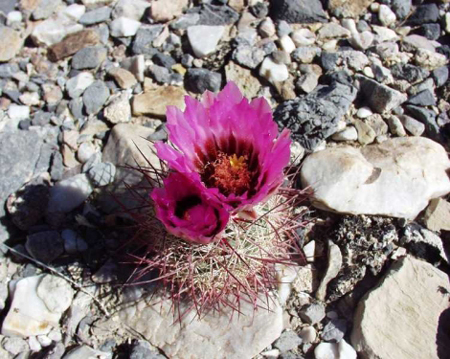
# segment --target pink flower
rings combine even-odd
[[[229,211],[242,209],[248,205],[253,205],[263,200],[275,191],[283,181],[283,170],[288,163],[290,154],[290,144],[289,131],[285,130],[278,134],[278,128],[272,117],[272,110],[262,97],[249,102],[242,95],[236,85],[230,81],[221,92],[216,95],[206,91],[201,102],[186,96],[186,108],[184,112],[173,106],[167,107],[167,126],[169,133],[169,139],[173,146],[159,142],[156,146],[159,158],[166,161],[169,168],[183,174],[194,182],[199,183],[205,196],[211,199],[218,199]]]
[[[152,190],[151,196],[155,204],[157,218],[164,224],[168,231],[174,235],[194,243],[207,244],[219,238],[218,234],[223,231],[227,224],[229,217],[228,212],[216,201],[211,201],[202,196],[201,190],[198,186],[183,175],[179,173],[171,173],[164,181],[164,187]]]

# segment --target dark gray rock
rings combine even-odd
[[[96,68],[102,64],[106,60],[107,54],[107,49],[101,45],[92,46],[86,47],[80,50],[73,56],[71,64],[73,68],[78,70],[85,69],[92,69]]]
[[[439,127],[436,122],[436,115],[434,111],[423,108],[418,106],[412,105],[406,105],[405,110],[407,114],[423,123],[425,126],[425,131],[428,136],[433,139],[439,139]]]
[[[151,65],[149,68],[149,72],[154,80],[157,82],[161,84],[165,84],[169,83],[171,79],[170,72],[166,67],[155,65]]]
[[[222,78],[221,74],[216,72],[210,71],[206,69],[195,69],[191,68],[193,69],[188,69],[185,77],[186,87],[188,90],[197,93],[202,93],[207,90],[214,92],[218,92],[221,86]]]
[[[4,63],[6,64],[0,64],[0,78],[9,78],[16,73],[19,72],[19,67],[18,65],[14,63],[10,64],[8,63]]]
[[[407,102],[408,103],[413,105],[424,106],[429,106],[436,105],[436,100],[433,94],[429,89],[422,91],[415,95],[410,97]]]
[[[84,117],[83,114],[83,101],[81,97],[79,97],[72,99],[69,103],[69,108],[74,118],[80,119]]]
[[[436,22],[439,18],[439,10],[437,5],[433,3],[429,4],[419,5],[412,15],[407,21],[406,24],[412,26],[422,25],[423,24]]]
[[[84,25],[91,25],[104,22],[104,21],[109,20],[111,15],[112,10],[109,6],[105,6],[90,11],[85,13],[80,19],[79,22],[80,23]]]
[[[325,325],[322,331],[321,338],[326,341],[331,341],[338,342],[343,339],[344,336],[347,329],[347,324],[345,320],[341,319],[335,319],[337,320],[332,320]]]
[[[4,216],[5,212],[4,208],[4,204],[8,196],[12,193],[16,191],[26,182],[32,177],[39,159],[42,145],[42,142],[37,134],[33,132],[23,131],[13,133],[7,132],[0,133],[0,218]]]
[[[381,113],[387,112],[397,107],[408,99],[406,95],[387,86],[379,83],[373,80],[361,75],[357,75],[356,77],[360,84],[360,93],[374,112]]]
[[[232,57],[234,61],[243,66],[251,69],[255,69],[264,59],[266,55],[264,50],[260,48],[252,46],[247,43],[243,43],[239,45],[233,52]]]
[[[296,348],[300,345],[302,344],[302,340],[295,332],[291,331],[284,331],[278,339],[274,342],[273,346],[278,349],[283,353]]]
[[[25,247],[30,255],[34,258],[44,263],[50,263],[64,253],[64,243],[58,231],[45,231],[28,235]]]
[[[161,53],[162,52],[158,52],[152,57],[152,61],[157,65],[165,67],[169,69],[171,69],[173,65],[177,64],[176,63],[176,61],[169,55]]]
[[[292,132],[292,138],[297,141],[305,148],[312,151],[325,139],[337,132],[339,122],[351,105],[356,97],[357,91],[353,86],[335,82],[329,86],[318,86],[314,91],[309,94],[297,97],[296,99],[287,101],[278,106],[274,113],[274,117],[280,128],[289,128]]]
[[[319,303],[312,303],[302,308],[299,314],[301,318],[305,321],[310,324],[316,324],[322,321],[323,318],[325,318],[325,308],[323,304]]]
[[[108,162],[103,163],[99,163],[93,166],[89,169],[87,173],[88,177],[94,185],[94,186],[98,187],[105,186],[113,182],[115,177],[116,169],[113,163]]]
[[[271,8],[270,13],[273,20],[284,20],[290,23],[304,23],[327,22],[327,16],[323,8],[320,0],[270,0]]]
[[[423,36],[430,40],[436,40],[440,37],[441,33],[441,28],[439,24],[437,23],[433,23],[431,24],[425,24],[418,28],[415,32],[415,33]]]
[[[49,124],[52,116],[52,114],[47,112],[42,111],[38,111],[33,114],[33,119],[31,120],[31,124],[34,126],[44,126]]]
[[[396,14],[397,18],[401,20],[403,19],[410,13],[412,4],[412,0],[392,0],[391,3],[391,10]]]
[[[142,54],[153,55],[159,52],[154,48],[152,43],[161,32],[165,26],[161,25],[144,25],[139,28],[136,34],[133,44],[132,49],[133,54]]]
[[[447,81],[449,77],[449,71],[448,67],[444,66],[436,69],[432,71],[432,77],[437,87],[443,86]]]
[[[231,8],[227,6],[219,6],[215,5],[205,4],[199,12],[199,18],[198,25],[208,25],[212,26],[223,25],[228,25],[233,24],[238,21],[239,15],[236,11]]]
[[[99,112],[109,97],[110,93],[108,88],[103,81],[97,80],[92,84],[88,87],[83,94],[83,101],[87,114],[95,114]]]
[[[391,71],[392,75],[398,79],[405,80],[412,84],[416,83],[421,82],[426,79],[430,75],[429,71],[423,68],[414,65],[408,64],[397,64],[391,67]]]
[[[332,71],[336,68],[338,60],[339,60],[339,56],[337,53],[327,52],[322,52],[320,59],[322,68],[326,71]]]
[[[269,9],[267,4],[263,2],[257,2],[256,4],[250,7],[250,11],[256,18],[263,19],[268,15]]]
[[[140,341],[135,341],[131,350],[129,357],[129,359],[165,359],[165,356],[162,355],[158,353],[156,353],[152,350],[150,344],[147,342],[142,340]]]

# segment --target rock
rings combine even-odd
[[[449,71],[448,67],[444,66],[436,69],[432,71],[432,76],[435,83],[437,87],[443,86],[447,81],[449,77]],[[1,78],[1,74],[0,76]]]
[[[415,56],[415,63],[429,70],[433,70],[437,68],[441,67],[447,64],[447,59],[445,55],[439,53],[424,49],[418,49]]]
[[[88,161],[90,157],[94,155],[96,151],[95,147],[92,142],[83,142],[79,147],[77,151],[77,159],[82,163],[84,163]]]
[[[11,77],[20,70],[18,65],[14,63],[7,63],[3,64],[0,64],[0,78],[9,78]]]
[[[109,25],[110,31],[111,36],[116,37],[128,37],[136,35],[138,30],[141,25],[140,21],[135,20],[124,17],[119,17],[111,22]]]
[[[38,5],[36,9],[32,13],[34,20],[38,20],[47,19],[54,12],[55,12],[62,2],[61,0],[41,0]]]
[[[386,141],[378,145],[368,146],[359,150],[348,147],[335,148],[318,152],[309,156],[304,163],[301,172],[302,186],[311,186],[315,194],[315,206],[342,213],[384,215],[394,217],[413,219],[425,208],[429,200],[450,192],[450,181],[445,172],[450,167],[450,162],[442,147],[430,139],[411,137],[409,138],[397,138]]]
[[[151,4],[144,0],[119,0],[115,6],[113,12],[113,17],[115,18],[124,17],[135,20],[140,21],[144,15],[147,9]]]
[[[301,309],[299,313],[301,318],[308,323],[313,325],[321,322],[325,317],[325,308],[322,304],[318,303],[312,303]]]
[[[107,54],[107,49],[100,45],[92,46],[86,47],[80,50],[73,56],[71,64],[72,68],[80,70],[85,69],[94,69],[98,67],[106,60]]]
[[[64,10],[62,10],[64,16],[71,20],[72,20],[76,22],[80,20],[80,19],[84,14],[87,8],[83,5],[77,4],[72,4],[62,9]]]
[[[425,24],[416,30],[416,33],[425,37],[430,40],[436,40],[440,37],[441,33],[441,27],[440,25],[436,23],[437,24]]]
[[[226,81],[233,81],[239,88],[241,92],[246,98],[251,99],[257,97],[258,93],[261,88],[261,84],[257,78],[252,75],[251,71],[247,69],[240,66],[231,60],[225,67]]]
[[[184,110],[184,99],[185,93],[182,88],[171,86],[166,87],[160,87],[145,92],[139,95],[134,96],[132,103],[132,107],[133,115],[137,116],[142,115],[148,115],[160,117],[164,117],[166,113],[166,108],[168,105],[172,105]]]
[[[58,105],[61,101],[63,98],[63,94],[59,86],[49,83],[41,85],[44,92],[44,100],[50,108]]]
[[[412,116],[421,122],[425,125],[425,130],[427,134],[430,138],[439,138],[439,127],[436,122],[436,115],[434,111],[421,107],[413,105],[405,105],[406,113]]]
[[[270,57],[266,57],[262,63],[259,71],[259,75],[265,78],[273,84],[287,80],[289,76],[288,67],[284,64],[278,64],[273,61]]]
[[[409,15],[411,8],[412,4],[412,0],[392,0],[391,4],[391,8],[399,19],[403,19],[407,17],[407,15]]]
[[[407,25],[412,26],[423,25],[421,24],[436,22],[439,17],[439,10],[436,4],[425,4],[417,7],[414,13],[408,19],[406,23]]]
[[[264,38],[270,37],[274,35],[276,31],[275,26],[272,20],[273,19],[267,18],[261,22],[258,29],[260,35]],[[263,3],[258,3],[261,4]]]
[[[84,174],[76,174],[78,175],[62,180],[50,189],[50,199],[48,209],[49,212],[59,212],[68,213],[80,205],[89,197],[93,190],[93,189],[86,175]]]
[[[2,1],[0,4],[0,12],[2,12],[6,15],[7,15],[11,12],[14,11],[15,6],[17,1],[15,0],[5,0],[7,1]]]
[[[104,110],[104,116],[112,123],[129,122],[131,119],[131,109],[129,97],[128,93],[123,93],[113,99],[110,103]]]
[[[283,51],[289,54],[293,52],[294,51],[296,47],[293,41],[290,36],[286,35],[283,35],[279,40],[280,46]]]
[[[21,353],[25,353],[29,352],[29,347],[27,343],[24,339],[16,337],[5,337],[2,343],[3,346],[6,351],[15,356]],[[9,358],[7,357],[1,356],[3,357],[1,358]]]
[[[196,57],[200,57],[199,58],[207,56],[215,52],[217,45],[219,41],[222,37],[224,33],[225,27],[223,26],[213,26],[199,25],[197,26],[192,26],[187,29],[187,34],[189,42]]]
[[[76,98],[82,95],[85,90],[94,83],[94,76],[89,72],[82,72],[77,75],[71,78],[66,82],[66,88],[68,95],[72,98]]]
[[[326,40],[324,39],[344,38],[348,38],[351,36],[351,32],[347,29],[343,27],[338,24],[332,22],[328,22],[330,23],[325,24],[319,29],[318,33],[319,39]]]
[[[96,80],[84,91],[83,96],[83,101],[87,114],[95,114],[99,112],[109,97],[109,90],[103,81]]]
[[[297,141],[306,149],[312,151],[325,139],[336,133],[339,129],[339,122],[346,112],[356,97],[356,88],[336,82],[329,86],[320,85],[312,92],[307,95],[300,96],[293,100],[287,101],[277,107],[274,113],[274,118],[281,128],[288,127],[292,132],[292,138]]]
[[[414,51],[418,49],[423,49],[428,50],[432,52],[435,52],[436,45],[431,41],[424,37],[416,34],[412,34],[407,36],[403,38],[402,47],[405,50]]]
[[[337,276],[341,268],[342,264],[342,255],[339,247],[330,240],[328,242],[328,266],[323,278],[316,292],[316,298],[324,302],[326,296],[326,292],[328,283]]]
[[[357,354],[353,347],[348,344],[345,340],[341,340],[340,342],[335,344],[333,343],[321,343],[316,347],[314,351],[315,359],[357,359]]]
[[[389,117],[388,116],[387,120],[391,133],[397,136],[402,137],[406,136],[406,132],[403,125],[401,120],[396,116],[393,115]]]
[[[82,0],[82,3],[88,8],[96,8],[102,6],[107,5],[113,2],[113,0]]]
[[[96,350],[95,350],[90,347],[86,345],[82,345],[74,348],[64,355],[62,359],[86,359],[103,358],[108,359],[111,357],[106,355],[106,353]]]
[[[90,11],[86,13],[80,18],[79,23],[83,24],[84,25],[93,25],[95,24],[104,22],[110,19],[111,14],[112,10],[109,6],[105,6]]]
[[[151,15],[152,19],[158,22],[166,22],[172,19],[181,15],[182,14],[182,10],[188,6],[188,0],[159,0],[152,3],[151,10]]]
[[[412,84],[424,81],[428,77],[430,73],[426,70],[420,67],[415,66],[410,64],[397,64],[391,67],[392,75],[397,78],[405,80]]]
[[[435,106],[436,104],[436,100],[433,94],[430,90],[425,90],[415,95],[410,97],[407,102],[407,103],[420,106]]]
[[[299,78],[296,84],[296,87],[300,89],[306,93],[309,93],[313,91],[317,87],[320,76],[321,75],[311,71],[312,72],[307,72]]]
[[[397,107],[408,99],[406,95],[387,86],[370,79],[363,76],[359,76],[357,77],[360,82],[360,90],[366,99],[370,107],[374,112],[381,113],[387,112]]]
[[[114,261],[110,259],[100,267],[100,269],[91,276],[92,280],[94,283],[101,284],[109,283],[117,281],[118,277],[117,274],[118,270],[118,266],[117,265]]]
[[[18,32],[6,26],[2,26],[0,29],[0,37],[2,40],[0,44],[0,62],[6,62],[14,58],[18,54],[22,47],[23,41],[20,36]]]
[[[394,12],[391,10],[389,6],[382,4],[381,4],[379,8],[378,17],[382,25],[388,27],[393,24],[394,24],[396,20],[396,16]]]
[[[130,355],[129,359],[147,359],[145,358],[154,359],[163,359],[166,357],[164,356],[159,354],[155,352],[156,351],[152,348],[151,344],[146,341],[142,340],[137,340],[133,343],[133,347],[131,349]]]
[[[355,322],[351,336],[351,342],[357,351],[366,353],[366,358],[389,358],[394,357],[399,359],[415,357],[430,358],[438,358],[439,339],[436,335],[441,315],[448,307],[448,297],[443,293],[450,290],[447,276],[432,265],[409,256],[396,261],[377,287],[364,296],[358,305],[354,318]],[[398,341],[398,333],[402,333],[402,341]],[[417,325],[417,317],[421,317],[420,326]],[[421,283],[420,287],[410,283]]]
[[[113,68],[107,73],[112,76],[119,86],[123,89],[128,89],[133,87],[136,85],[137,81],[135,77],[130,71],[120,68]]]
[[[8,197],[6,207],[13,223],[20,229],[25,231],[40,221],[44,215],[47,208],[49,196],[49,191],[47,183],[37,180],[32,180],[16,192]]]
[[[340,342],[343,338],[347,329],[347,325],[345,320],[332,319],[323,328],[321,336],[323,340],[327,341]]]
[[[96,187],[100,187],[108,185],[114,181],[116,171],[116,167],[111,163],[107,162],[108,163],[99,163],[90,168],[87,173],[89,178]]]
[[[309,46],[314,44],[316,39],[316,37],[314,33],[308,29],[298,29],[293,32],[291,36],[296,46],[300,47],[301,46]]]
[[[312,343],[316,340],[317,336],[317,333],[313,326],[306,326],[308,327],[304,327],[300,332],[299,335],[304,343]]]
[[[127,166],[148,166],[147,159],[156,168],[160,168],[160,161],[156,155],[156,151],[153,146],[148,140],[155,131],[145,126],[126,124],[116,124],[113,128],[103,151],[103,161],[113,163],[116,167],[116,183],[121,183],[125,181],[131,185],[138,184],[142,176],[136,171],[128,169]],[[144,154],[146,158],[143,157],[140,151]]]
[[[312,63],[315,58],[321,55],[322,50],[318,47],[302,46],[303,47],[299,47],[292,53],[292,57],[296,62],[307,64]]]
[[[61,236],[64,241],[64,249],[66,253],[71,254],[75,254],[83,252],[87,250],[88,246],[84,239],[78,235],[78,233],[74,231],[69,229],[66,229],[61,232]]]
[[[49,47],[48,52],[48,56],[50,60],[55,62],[72,55],[76,53],[80,50],[87,46],[96,45],[99,41],[99,37],[96,32],[90,29],[81,31],[67,35],[63,40]]]
[[[244,44],[239,44],[233,52],[232,57],[234,61],[241,65],[251,69],[255,69],[264,59],[265,55],[266,55],[263,49],[251,46],[247,43],[242,43]]]
[[[222,78],[221,74],[217,72],[210,71],[206,69],[188,69],[185,77],[186,89],[195,93],[202,93],[208,90],[212,92],[218,92],[221,86]]]
[[[374,142],[375,138],[376,138],[377,134],[373,128],[365,122],[361,120],[356,120],[354,124],[355,127],[357,131],[358,137],[358,141],[362,146],[367,145]]]
[[[289,23],[305,23],[326,22],[327,16],[323,9],[322,4],[319,0],[305,1],[307,0],[270,0],[271,6],[270,17],[275,20],[283,20]]]
[[[8,115],[11,120],[16,120],[18,121],[28,119],[30,118],[30,108],[27,106],[22,106],[14,104],[11,104],[8,110]]]
[[[153,47],[153,43],[156,38],[160,35],[164,28],[164,25],[142,25],[139,29],[134,40],[132,50],[134,54],[144,54],[153,55],[156,53],[156,49]]]
[[[58,17],[56,18],[50,18],[41,22],[35,26],[33,30],[31,35],[33,39],[37,44],[41,44],[49,46],[56,44],[60,42],[68,35],[74,33],[80,32],[83,28],[82,24],[77,24],[66,18]]]
[[[67,281],[60,277],[51,275],[44,275],[37,287],[37,294],[40,299],[44,302],[48,310],[53,313],[62,313],[66,311],[71,305],[74,294],[74,292],[70,285]]]
[[[4,204],[9,195],[19,190],[22,185],[31,179],[39,159],[42,146],[42,142],[36,133],[29,131],[21,131],[12,133],[8,132],[0,132],[0,217],[5,216]]]
[[[399,118],[406,130],[414,136],[421,136],[425,130],[425,125],[411,117],[405,115],[401,115],[397,118]]]
[[[340,18],[344,18],[348,17],[353,18],[357,18],[369,7],[373,0],[328,0],[328,10],[335,16]]]
[[[45,304],[37,294],[37,288],[43,276],[33,276],[21,279],[10,283],[11,300],[11,306],[3,322],[1,334],[9,336],[18,336],[23,338],[31,336],[41,335],[49,333],[53,327],[57,327],[62,313],[54,313],[48,310]]]
[[[273,347],[277,348],[282,353],[295,349],[300,345],[302,344],[302,340],[295,332],[291,331],[284,331],[278,339],[274,342]]]
[[[356,141],[358,138],[358,133],[355,127],[351,126],[350,126],[348,127],[347,127],[343,130],[334,134],[331,138],[335,141]]]
[[[25,247],[32,257],[42,262],[47,263],[51,262],[60,256],[63,252],[63,242],[58,232],[56,231],[45,231],[28,235]]]
[[[279,337],[283,328],[282,309],[278,303],[269,299],[267,303],[264,299],[263,307],[269,305],[271,310],[262,309],[255,311],[253,305],[243,301],[240,305],[240,310],[243,314],[239,316],[235,315],[231,316],[230,309],[225,309],[219,313],[211,312],[199,319],[195,311],[191,311],[181,318],[181,325],[173,325],[174,321],[179,321],[178,313],[174,313],[171,300],[166,300],[156,297],[151,300],[158,304],[154,307],[150,304],[145,306],[130,303],[131,310],[125,308],[114,315],[115,320],[137,331],[149,342],[163,351],[167,357],[184,359],[198,357],[207,357],[211,359],[226,358],[231,358],[251,359]],[[111,325],[117,326],[112,320],[107,320],[95,329],[109,332]],[[182,314],[187,308],[180,308]],[[200,337],[197,333],[202,333]],[[216,348],[221,348],[220,352]]]
[[[424,217],[424,221],[427,228],[433,231],[442,231],[440,230],[450,231],[450,203],[440,198],[432,199],[426,210]]]
[[[200,17],[197,25],[207,25],[212,26],[225,25],[229,25],[233,24],[239,20],[239,14],[234,10],[228,6],[220,5],[216,5],[204,4],[199,13]]]

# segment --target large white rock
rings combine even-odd
[[[95,81],[94,76],[89,72],[82,72],[77,75],[69,79],[66,83],[66,89],[68,93],[71,98],[75,98],[81,96],[86,89]]]
[[[351,336],[352,345],[361,355],[365,359],[399,359],[422,358],[433,359],[444,358],[438,355],[438,348],[444,348],[446,343],[437,343],[437,336],[440,316],[449,306],[449,298],[445,291],[450,291],[450,286],[447,275],[434,267],[430,264],[412,257],[405,257],[392,265],[390,270],[377,287],[366,295],[358,305],[354,318],[353,330]]]
[[[343,213],[382,215],[412,219],[416,217],[427,205],[430,199],[439,197],[450,192],[450,180],[446,172],[450,167],[450,162],[444,148],[436,142],[422,137],[389,139],[381,144],[373,145],[358,149],[347,146],[328,149],[314,153],[306,159],[301,171],[301,179],[304,187],[310,186],[314,192],[314,203],[316,207]]]
[[[135,20],[124,17],[120,17],[110,22],[110,28],[111,36],[116,37],[127,37],[134,36],[141,25],[140,21]]]
[[[260,76],[266,78],[269,82],[273,83],[282,82],[288,79],[289,75],[288,69],[285,64],[276,64],[269,56],[264,59],[261,65],[259,71]]]
[[[167,357],[181,359],[205,358],[212,359],[250,359],[257,355],[279,337],[283,329],[282,307],[275,301],[269,300],[270,310],[260,308],[255,312],[253,305],[243,301],[240,306],[240,314],[224,308],[221,314],[215,311],[206,315],[199,319],[194,308],[179,321],[179,313],[173,307],[173,302],[156,296],[151,299],[141,300],[136,304],[127,305],[110,319],[96,325],[94,329],[94,335],[107,335],[117,328],[129,328],[141,335],[153,345],[161,349]],[[267,304],[265,297],[262,304],[266,308]],[[181,314],[187,307],[182,307]]]
[[[11,306],[4,320],[1,332],[2,335],[10,336],[14,335],[24,337],[48,334],[53,327],[58,327],[62,312],[51,312],[48,308],[45,303],[38,295],[38,287],[43,277],[43,275],[24,278],[10,283],[10,291],[12,299]]]
[[[39,44],[44,44],[50,46],[59,42],[67,35],[83,30],[83,26],[72,21],[63,15],[60,17],[54,18],[50,18],[39,23],[33,30],[31,35],[34,41]]]
[[[218,42],[222,38],[225,28],[224,26],[215,26],[200,25],[196,26],[190,26],[187,30],[188,39],[194,53],[198,57],[202,57],[206,56],[215,52]]]

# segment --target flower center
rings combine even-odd
[[[236,154],[228,155],[222,152],[219,152],[215,161],[209,162],[204,166],[202,174],[202,179],[208,187],[217,187],[221,193],[227,196],[231,194],[240,195],[249,190],[253,174],[248,167],[248,156],[246,155],[238,157]]]
[[[196,195],[192,195],[184,198],[176,203],[175,214],[178,218],[186,220],[189,220],[189,210],[198,205],[202,203],[201,199],[197,196]]]

